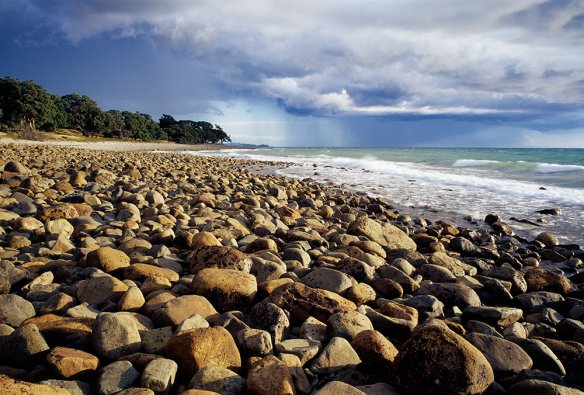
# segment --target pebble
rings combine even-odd
[[[577,245],[559,245],[561,238],[546,231],[531,240],[516,236],[511,226],[495,215],[457,227],[456,222],[414,217],[396,211],[388,200],[354,193],[307,179],[287,179],[267,172],[253,173],[258,162],[142,152],[115,153],[66,147],[4,143],[0,182],[0,366],[0,392],[57,393],[116,393],[130,395],[164,393],[346,393],[391,394],[404,393],[573,393],[582,383],[584,340],[581,263],[584,251]]]
[[[0,297],[0,324],[6,324],[16,328],[23,323],[22,322],[36,315],[33,304],[18,295],[10,294],[2,294]]]
[[[171,337],[166,346],[165,353],[171,358],[178,363],[180,369],[188,374],[193,375],[201,368],[212,365],[232,369],[237,369],[241,367],[241,356],[234,340],[229,332],[222,327],[211,327],[209,328],[203,328],[193,329],[181,332]]]
[[[311,363],[309,368],[313,373],[320,374],[326,374],[350,367],[356,367],[361,361],[358,355],[346,339],[339,337],[333,337],[327,345],[322,351]]]
[[[240,395],[244,393],[246,380],[236,373],[229,369],[213,366],[208,366],[199,370],[192,378],[189,384],[189,389],[197,389],[219,393],[223,395]]]
[[[294,395],[295,391],[292,377],[286,364],[273,356],[269,355],[251,365],[248,372],[246,387],[249,394],[266,395],[279,394],[286,395]]]
[[[140,374],[132,365],[129,361],[117,361],[101,368],[100,375],[98,380],[99,394],[102,395],[108,395],[117,393],[125,389],[132,387],[138,383],[140,379]]]
[[[68,379],[86,373],[90,373],[96,371],[99,364],[99,360],[96,356],[81,350],[74,349],[63,347],[54,347],[47,356],[47,362],[63,377]]]
[[[481,351],[492,367],[496,377],[502,377],[521,372],[522,370],[529,369],[533,366],[533,361],[523,349],[517,345],[505,339],[478,333],[470,333],[465,337],[468,341]]]
[[[367,316],[357,311],[350,311],[348,312],[341,312],[331,315],[328,320],[328,323],[332,336],[342,337],[350,341],[361,332],[367,330],[373,330],[373,325]]]
[[[162,358],[156,358],[146,365],[142,373],[140,381],[140,386],[150,389],[156,393],[161,393],[166,394],[170,393],[173,387],[178,368],[178,366],[176,362],[170,359]]]
[[[270,353],[273,347],[272,343],[272,339],[269,332],[258,329],[248,328],[250,329],[244,329],[238,332],[236,340],[240,349],[252,355],[258,355],[262,356]]]
[[[125,313],[100,313],[97,317],[93,329],[93,343],[97,354],[103,357],[111,359],[116,359],[139,351],[142,346],[142,342],[137,323],[135,319]]]
[[[491,365],[482,353],[470,343],[452,331],[444,323],[434,320],[417,329],[403,346],[394,362],[393,374],[397,385],[403,392],[420,393],[440,392],[445,393],[482,393],[494,382],[494,375]],[[425,361],[423,365],[419,365],[420,359]]]
[[[206,268],[198,271],[192,283],[191,290],[194,294],[203,295],[207,297],[213,306],[221,312],[233,310],[246,310],[253,300],[257,292],[257,283],[256,279],[253,275],[238,270]]]
[[[342,294],[354,285],[353,284],[349,276],[341,271],[324,267],[322,268],[318,268],[309,272],[306,276],[302,277],[301,282],[313,288],[317,288],[327,290],[338,294]]]

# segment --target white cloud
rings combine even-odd
[[[584,3],[578,0],[558,3],[544,0],[437,1],[431,0],[341,1],[335,0],[308,1],[259,0],[221,2],[210,0],[146,0],[142,1],[88,0],[81,2],[65,2],[57,0],[29,0],[29,13],[49,20],[61,28],[67,39],[76,42],[105,33],[117,36],[145,35],[199,58],[225,82],[235,88],[280,100],[288,109],[323,114],[476,114],[545,112],[551,105],[555,110],[577,106],[584,100],[584,42],[581,30],[569,28],[571,23],[584,15]]]

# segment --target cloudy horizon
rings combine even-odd
[[[240,2],[190,1],[113,1],[7,0],[0,5],[1,45],[4,59],[0,64],[0,74],[36,81],[58,95],[75,91],[95,98],[103,109],[115,108],[146,112],[157,118],[164,112],[179,118],[204,119],[222,125],[235,141],[293,146],[449,146],[584,147],[584,2],[564,0],[466,1],[445,0],[439,3],[429,0],[287,2],[267,0]]]

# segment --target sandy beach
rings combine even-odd
[[[584,387],[584,250],[578,245],[561,245],[556,235],[543,231],[532,240],[516,236],[512,226],[493,213],[472,229],[439,220],[432,221],[395,210],[390,201],[354,193],[307,179],[291,179],[252,170],[272,163],[174,154],[168,151],[223,149],[227,146],[189,146],[174,144],[142,143],[17,142],[1,138],[0,142],[0,393],[49,394],[418,394],[508,394],[540,393],[581,394]]]
[[[128,152],[172,151],[189,151],[210,150],[229,149],[230,145],[206,144],[193,145],[185,144],[180,144],[169,142],[164,142],[116,141],[90,142],[55,140],[42,141],[22,140],[18,140],[18,144],[22,145],[39,146],[37,145],[48,146],[54,146],[105,151]],[[0,145],[12,144],[15,140],[8,138],[0,138]]]

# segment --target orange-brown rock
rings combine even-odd
[[[54,206],[50,207],[46,207],[41,210],[38,216],[39,220],[45,222],[49,220],[53,220],[62,218],[65,219],[70,219],[78,217],[79,215],[73,204],[64,203]]]
[[[79,283],[77,289],[77,298],[82,302],[98,305],[108,300],[116,301],[127,291],[128,286],[117,278],[110,275],[100,275],[100,276],[87,279]]]
[[[53,314],[47,314],[30,318],[22,324],[34,323],[41,333],[50,344],[65,345],[78,342],[83,342],[88,340],[92,332],[92,328],[95,321],[93,318],[86,318],[64,317]]]
[[[218,326],[214,327],[193,329],[181,332],[172,336],[166,346],[166,355],[177,362],[180,370],[188,376],[191,377],[200,369],[206,366],[215,366],[222,367],[234,370],[238,370],[241,366],[241,356],[233,338],[229,332],[223,327]]]
[[[85,203],[75,203],[73,205],[76,210],[78,214],[78,216],[89,216],[93,213],[93,209],[92,208],[89,204]]]
[[[156,276],[165,278],[172,282],[177,282],[180,278],[179,274],[175,271],[170,269],[160,267],[148,264],[136,263],[129,266],[124,269],[124,275],[126,279],[142,281],[149,277],[156,277]]]
[[[234,310],[246,310],[257,293],[257,283],[255,277],[251,274],[236,270],[224,269],[215,269],[212,268],[200,270],[193,280],[191,286],[191,290],[194,294],[203,295],[208,298],[214,307],[223,312]]]
[[[106,246],[107,247],[101,247],[96,250],[90,252],[87,256],[86,261],[89,266],[95,267],[105,272],[109,273],[116,270],[130,266],[130,259],[127,254],[122,251]]]
[[[377,331],[373,330],[366,330],[357,334],[351,342],[351,345],[357,353],[361,359],[361,360],[375,369],[382,372],[387,371],[398,354],[398,350],[390,341]]]
[[[187,245],[194,251],[198,250],[199,248],[213,246],[221,246],[221,242],[212,233],[203,231],[195,234],[190,234],[186,235],[187,239]]]
[[[204,246],[195,251],[187,256],[186,260],[189,266],[190,273],[195,274],[201,270],[207,268],[229,269],[238,270],[249,273],[252,265],[251,259],[246,255],[233,247],[221,246]]]
[[[300,322],[304,321],[311,316],[321,321],[326,322],[331,315],[338,312],[356,310],[356,305],[352,302],[335,293],[321,289],[313,288],[297,282],[282,285],[275,289],[269,297],[269,301],[282,308],[288,310],[293,318]]]
[[[216,310],[206,297],[198,295],[184,295],[165,302],[160,308],[153,312],[152,318],[159,326],[177,325],[194,314],[198,314],[206,319],[217,314]]]
[[[413,322],[415,327],[418,322],[418,312],[415,308],[398,303],[394,302],[388,302],[380,306],[380,312],[385,315],[389,317],[397,318],[402,319]]]
[[[452,331],[442,322],[434,320],[417,329],[402,347],[393,364],[392,372],[395,382],[404,393],[481,394],[494,382],[493,369],[483,354],[475,347],[463,338]]]
[[[291,395],[295,394],[293,380],[287,365],[274,356],[269,355],[251,365],[248,372],[246,386],[248,394],[259,395],[270,395],[274,394]]]
[[[527,283],[528,291],[543,291],[556,292],[564,295],[571,291],[575,286],[564,276],[542,268],[531,268],[525,273],[524,277]]]
[[[96,356],[81,350],[63,347],[54,347],[47,356],[47,362],[62,376],[66,378],[70,378],[80,374],[92,372],[96,371],[99,364],[99,360]]]
[[[70,395],[70,392],[63,388],[51,385],[43,384],[36,384],[28,382],[16,380],[2,374],[0,377],[0,393],[8,395],[40,395],[38,394],[47,395]]]

